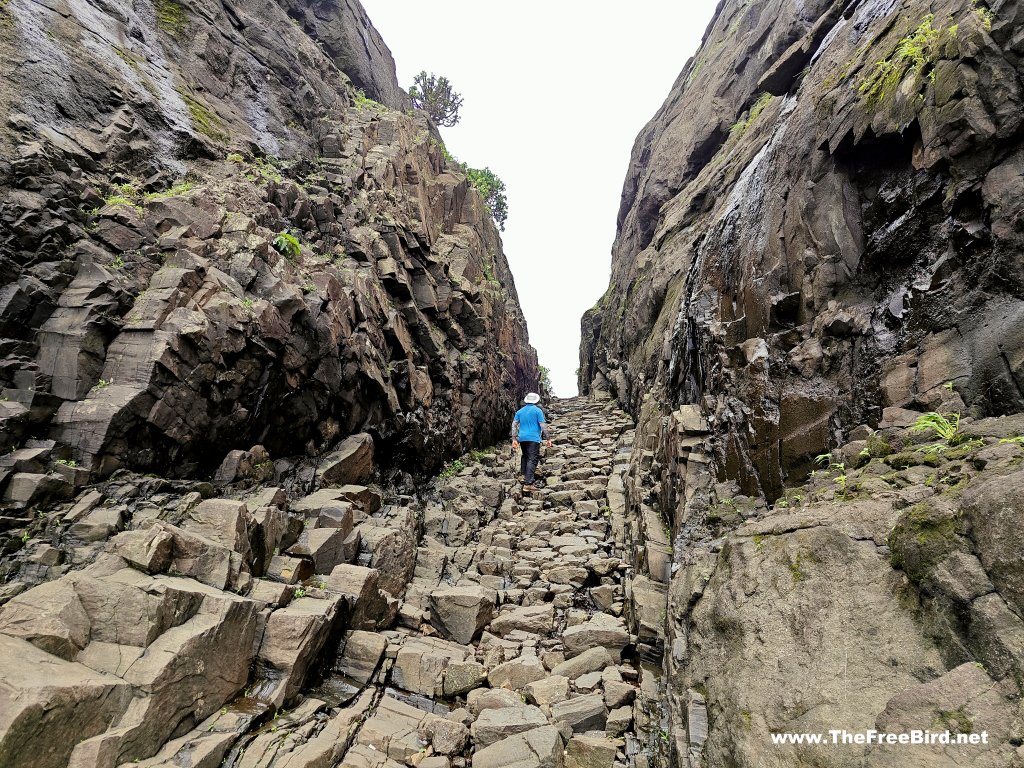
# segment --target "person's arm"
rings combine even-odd
[[[551,448],[552,446],[552,442],[548,425],[544,416],[542,412],[540,419],[540,426],[541,430],[542,438],[547,441],[548,447]]]
[[[520,423],[517,417],[513,421],[511,427],[510,433],[511,435],[513,448],[518,448],[518,438]]]

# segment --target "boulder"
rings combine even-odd
[[[612,739],[602,736],[593,736],[576,734],[566,743],[565,768],[614,768],[616,752],[624,743],[618,739]]]
[[[566,723],[577,733],[595,730],[604,730],[606,725],[607,713],[601,694],[587,694],[556,703],[551,706],[551,716],[553,721]]]
[[[25,640],[0,634],[0,725],[0,765],[40,768],[67,768],[74,746],[79,742],[104,732],[122,716],[132,698],[132,686],[120,678],[94,671],[83,665],[61,659],[37,648]]]
[[[494,611],[495,597],[494,591],[471,585],[458,587],[446,587],[433,590],[430,595],[429,601],[432,623],[440,632],[443,637],[457,643],[468,645],[490,621]]]
[[[528,703],[539,705],[547,705],[566,700],[569,695],[569,678],[558,675],[553,675],[527,684],[524,688],[523,693]]]
[[[523,656],[498,665],[492,669],[488,675],[488,681],[493,688],[507,688],[514,691],[519,691],[530,683],[542,679],[547,676],[548,672],[538,657],[534,656]]]
[[[487,672],[485,667],[477,661],[468,660],[466,661],[449,663],[445,673],[443,688],[444,696],[449,697],[463,695],[481,686],[487,682]]]
[[[132,566],[148,573],[164,573],[172,562],[174,539],[173,535],[159,527],[154,527],[149,529],[122,532],[111,541],[114,551]]]
[[[378,573],[375,569],[354,565],[342,564],[333,568],[330,574],[323,579],[327,589],[339,592],[344,596],[348,605],[349,615],[348,622],[351,629],[372,630],[386,628],[393,622],[397,611],[397,603],[389,599],[378,587]]]
[[[268,618],[257,658],[259,663],[274,671],[267,676],[274,681],[274,687],[260,695],[279,708],[290,703],[302,686],[311,667],[335,628],[343,598],[339,595],[334,595],[327,599],[304,597],[293,600],[287,607],[276,610]]]
[[[574,657],[554,666],[550,673],[554,675],[561,675],[573,680],[587,673],[601,670],[614,663],[606,648],[600,647],[590,649]]]
[[[423,733],[435,752],[442,755],[453,755],[460,754],[465,748],[470,736],[470,730],[461,723],[441,718],[436,718],[428,721],[423,728]]]
[[[374,446],[372,437],[367,432],[346,437],[322,462],[319,469],[321,485],[331,486],[362,485],[371,479],[374,469]]]
[[[395,685],[403,690],[429,697],[440,697],[444,695],[444,678],[449,664],[467,661],[472,654],[472,650],[463,646],[434,638],[416,637],[406,641],[398,651],[392,673],[392,680]]]
[[[357,630],[346,633],[340,656],[335,663],[335,670],[340,673],[362,684],[368,683],[379,666],[388,645],[387,639],[378,633]]]
[[[299,541],[287,550],[287,554],[294,556],[302,556],[307,558],[312,562],[314,574],[330,574],[335,567],[343,563],[345,559],[345,543],[346,535],[342,528],[312,528],[304,531],[299,537]]]

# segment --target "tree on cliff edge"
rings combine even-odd
[[[414,79],[414,84],[409,90],[409,95],[415,108],[426,111],[438,126],[443,127],[454,126],[459,120],[458,112],[463,102],[462,96],[453,90],[450,83],[446,77],[429,74],[425,71],[421,71]]]

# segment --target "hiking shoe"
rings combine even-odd
[[[524,485],[521,489],[525,492],[532,492],[536,490],[535,486],[531,485]]]

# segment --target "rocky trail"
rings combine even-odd
[[[530,767],[645,765],[660,728],[650,720],[658,694],[660,654],[643,633],[643,601],[634,593],[622,483],[633,435],[629,418],[609,405],[578,399],[561,401],[553,409],[554,444],[540,467],[547,487],[524,497],[508,449],[474,453],[454,462],[418,497],[381,495],[369,487],[345,483],[290,500],[280,488],[229,489],[223,498],[209,498],[122,474],[53,513],[52,544],[34,539],[25,546],[22,578],[43,582],[12,597],[24,580],[8,585],[0,615],[3,714],[0,762],[5,765],[280,768],[421,766]],[[345,477],[343,460],[332,475]],[[364,459],[353,451],[348,466]]]

